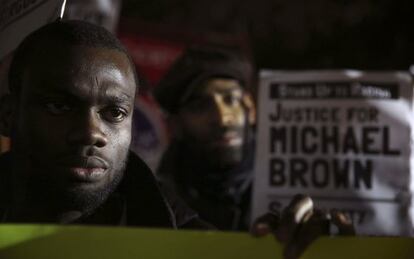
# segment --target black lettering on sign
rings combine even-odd
[[[374,143],[375,145],[375,136],[379,134],[377,133],[381,130],[377,127],[364,127],[362,130],[362,140],[363,138],[362,147],[362,152],[365,154],[379,154],[380,152],[380,150],[376,149]]]
[[[324,160],[320,159],[316,159],[312,164],[311,173],[311,180],[313,185],[317,188],[324,188],[328,186],[330,178],[330,174],[328,162]]]
[[[296,154],[298,151],[297,147],[298,147],[297,135],[298,127],[294,126],[293,126],[291,127],[290,128],[290,136],[291,140],[290,151],[292,154]]]
[[[302,187],[306,187],[309,185],[308,184],[305,178],[306,173],[308,173],[308,165],[305,159],[297,158],[292,158],[294,159],[290,159],[289,163],[290,173],[290,186],[293,187],[301,186]]]
[[[306,126],[308,127],[303,127],[301,134],[302,150],[304,154],[312,154],[317,151],[318,147],[318,142],[317,138],[318,132],[314,127]]]
[[[269,115],[269,120],[273,122],[276,122],[280,120],[281,114],[280,116],[281,110],[280,112],[281,108],[281,104],[280,103],[276,103],[275,108],[275,112],[270,114]]]
[[[312,123],[321,122],[339,122],[339,113],[340,109],[336,107],[329,108],[325,107],[315,107],[311,106],[307,107],[301,107],[293,106],[295,107],[284,106],[279,102],[275,102],[274,110],[268,116],[270,122],[279,123],[293,122],[291,123],[308,122]]]
[[[269,90],[269,98],[272,99],[325,99],[329,98],[348,99],[399,99],[399,85],[396,83],[385,83],[361,81],[347,82],[309,82],[297,82],[293,83],[289,82],[280,82],[271,84]]]
[[[281,152],[284,153],[286,152],[287,142],[287,137],[286,128],[284,127],[279,128],[273,127],[271,127],[270,130],[270,151],[271,153],[275,153],[278,149],[280,153]],[[280,146],[280,149],[277,148],[277,146]]]
[[[316,188],[320,189],[329,187],[346,189],[350,188],[359,189],[372,189],[373,180],[372,177],[374,168],[372,160],[344,159],[332,159],[320,158],[309,160],[297,157],[288,159],[276,158],[272,158],[269,163],[269,181],[271,186],[276,186],[280,187],[285,186],[307,188]]]
[[[383,146],[383,153],[386,155],[400,155],[400,150],[394,150],[390,148],[390,144],[389,137],[390,134],[388,125],[383,128],[383,142],[382,140]]]
[[[354,166],[354,186],[356,189],[360,189],[362,184],[364,184],[366,189],[371,189],[372,187],[372,170],[373,172],[372,164],[372,160],[367,160],[364,164],[360,161],[356,159]]]
[[[269,168],[270,170],[270,185],[273,186],[281,186],[285,185],[286,181],[285,170],[285,165],[284,160],[276,158],[274,158],[270,160]]]
[[[335,188],[341,188],[341,187],[345,189],[349,187],[349,160],[342,161],[338,159],[333,159],[333,164],[334,184]]]
[[[338,126],[334,126],[330,127],[323,126],[321,129],[321,137],[322,153],[326,154],[327,153],[338,153],[339,151],[339,131]]]
[[[375,107],[352,107],[347,109],[347,119],[349,122],[370,123],[374,122],[378,122],[378,118],[379,112],[377,108]]]
[[[351,127],[345,128],[343,134],[341,134],[339,127],[335,126],[330,127],[326,126],[315,127],[311,126],[304,126],[300,127],[296,126],[285,126],[277,127],[273,126],[269,128],[270,142],[270,152],[280,154],[304,154],[306,155],[319,153],[326,154],[334,154],[339,153],[346,154],[350,153],[359,154],[379,155],[380,154],[396,156],[400,155],[400,150],[391,147],[390,138],[390,130],[388,126],[381,127],[369,126],[357,128]]]
[[[352,127],[348,127],[345,133],[343,141],[343,153],[354,152],[352,153],[358,154],[359,152],[357,139],[356,139],[353,128]]]

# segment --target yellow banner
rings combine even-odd
[[[255,238],[246,233],[242,233],[194,231],[183,231],[114,227],[27,225],[0,225],[0,258],[11,259],[29,258],[34,259],[80,259],[84,258],[117,259],[141,258],[150,259],[156,258],[183,259],[227,259],[231,258],[244,259],[271,259],[282,258],[282,246],[276,242],[273,237]],[[351,259],[360,258],[393,259],[397,258],[414,259],[414,239],[406,238],[365,238],[361,237],[347,238],[326,238],[318,239],[306,252],[301,258],[306,259],[316,258],[321,259]]]

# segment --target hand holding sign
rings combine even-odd
[[[310,244],[312,242],[321,236],[330,234],[330,223],[334,224],[338,229],[338,235],[354,235],[355,231],[352,223],[346,215],[338,211],[324,212],[320,210],[314,209],[312,199],[308,196],[300,195],[296,195],[282,213],[268,213],[263,216],[258,218],[253,225],[251,232],[256,236],[263,236],[271,233],[285,246],[284,251],[285,258],[290,259],[298,258]]]

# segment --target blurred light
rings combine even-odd
[[[346,69],[345,74],[348,76],[352,78],[357,78],[362,76],[363,72],[355,70],[347,70]]]

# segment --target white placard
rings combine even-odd
[[[327,209],[333,208],[347,212],[352,218],[359,234],[376,235],[410,235],[412,231],[412,223],[410,218],[411,198],[411,163],[413,110],[412,106],[413,96],[412,79],[408,73],[398,72],[366,72],[350,70],[341,71],[262,71],[259,94],[259,116],[252,219],[268,211],[286,206],[294,195],[300,193],[310,195],[318,208]]]
[[[0,3],[0,60],[16,48],[25,37],[33,31],[50,22],[55,20],[63,13],[64,5],[64,0],[2,0]]]

